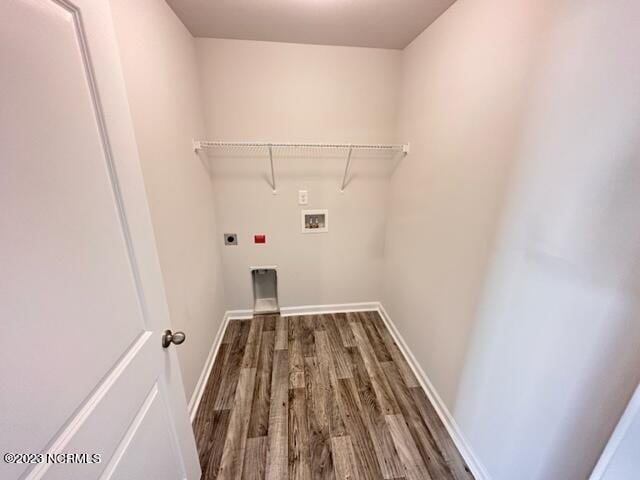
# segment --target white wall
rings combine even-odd
[[[191,149],[192,138],[204,135],[204,122],[194,40],[163,0],[111,0],[113,14],[128,95],[170,311],[173,330],[183,330],[187,336],[185,344],[177,348],[187,399],[191,396],[223,316],[221,269],[216,243],[219,236],[216,231],[213,192],[206,169]]]
[[[492,479],[586,479],[639,378],[640,334],[638,319],[640,248],[640,200],[636,188],[640,181],[640,74],[638,4],[630,0],[549,2],[481,0],[460,0],[405,50],[400,135],[412,142],[412,154],[393,176],[385,268],[385,305]]]
[[[392,179],[385,259],[385,285],[382,299],[386,308],[447,405],[452,408],[463,366],[465,354],[504,198],[504,194],[520,130],[521,118],[529,85],[535,45],[540,34],[543,5],[538,2],[463,1],[457,2],[404,50],[399,137],[411,141],[411,154],[399,166]]]
[[[568,1],[556,10],[549,34],[539,46],[542,51],[520,146],[515,157],[516,169],[486,291],[455,404],[455,417],[495,479],[586,479],[640,378],[640,197],[640,57],[639,4],[632,0],[595,1]]]
[[[223,232],[239,233],[239,246],[222,248],[227,309],[252,308],[253,304],[249,269],[251,265],[278,265],[280,306],[327,304],[378,300],[380,296],[388,181],[394,163],[378,158],[354,157],[353,180],[342,195],[339,191],[345,156],[286,158],[276,155],[277,195],[273,195],[266,180],[269,170],[265,152],[250,158],[212,158],[210,162],[216,201],[220,245]],[[394,141],[401,52],[392,50],[319,46],[233,40],[197,39],[207,125],[207,138],[238,141],[325,142],[378,143]],[[300,233],[300,209],[297,202],[297,189],[309,191],[309,208],[329,208],[330,230],[327,234],[304,235]],[[254,233],[266,233],[268,245],[258,246],[251,244]]]

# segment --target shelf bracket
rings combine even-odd
[[[275,175],[274,169],[273,158],[272,145],[270,144],[269,143],[268,148],[270,165],[271,177],[271,183],[272,191],[274,195],[277,193]]]
[[[345,169],[344,173],[340,190],[341,193],[343,193],[347,183],[350,171],[350,170],[352,155],[353,148],[350,146],[345,167]]]

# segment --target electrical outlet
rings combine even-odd
[[[301,205],[307,205],[308,203],[308,191],[306,190],[299,190],[298,193],[298,204]]]

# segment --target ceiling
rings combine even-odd
[[[283,42],[401,49],[405,47],[452,4],[454,0],[166,0],[194,36],[205,37]]]

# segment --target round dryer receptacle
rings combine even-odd
[[[225,233],[224,235],[224,239],[225,245],[237,245],[237,234],[233,233]]]

